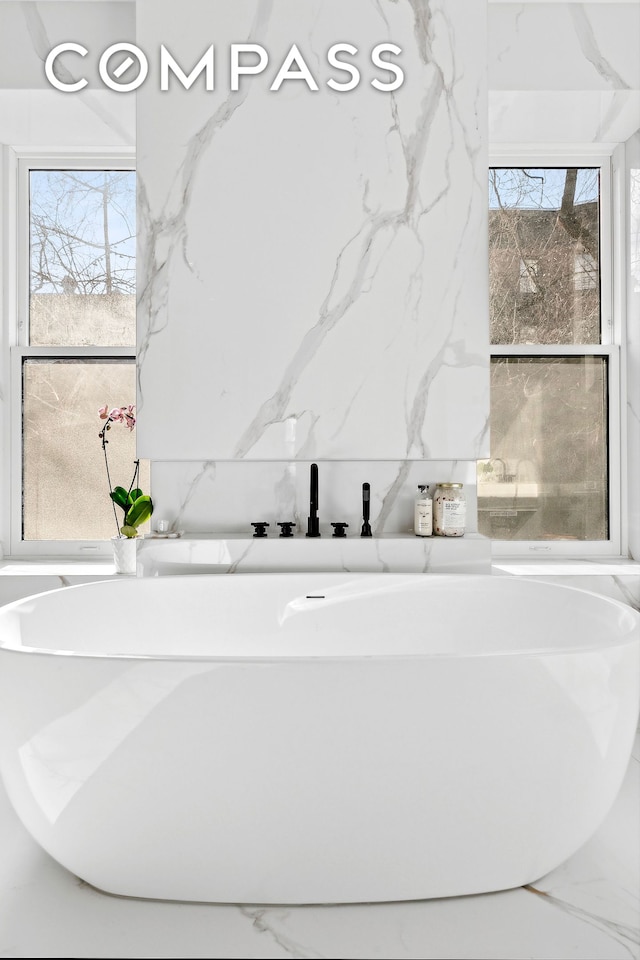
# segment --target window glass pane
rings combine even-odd
[[[489,195],[489,237],[491,342],[495,344],[539,343],[543,344],[600,343],[599,211],[599,170],[595,168],[494,168],[490,170]]]
[[[135,344],[135,172],[116,170],[31,170],[30,175],[30,277],[29,340],[32,345],[89,345],[126,346]]]
[[[608,534],[607,357],[494,357],[491,364],[491,458],[478,463],[478,488],[479,531],[491,538],[505,540],[607,540]]]
[[[94,361],[76,358],[60,360],[27,359],[23,366],[23,540],[44,540],[106,539],[116,534],[117,527],[111,503],[103,450],[98,434],[104,423],[99,417],[98,410],[107,403],[110,408],[135,402],[135,361]],[[108,432],[108,455],[112,484],[128,488],[133,475],[135,455],[135,428],[132,432],[117,422]],[[149,464],[142,460],[139,486],[149,494]],[[122,511],[118,511],[117,516],[121,524]]]

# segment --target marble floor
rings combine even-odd
[[[640,956],[640,741],[638,737],[621,792],[609,816],[594,837],[566,863],[530,887],[486,895],[427,901],[361,905],[277,907],[208,905],[136,900],[101,894],[61,868],[33,842],[13,813],[4,792],[0,792],[0,957],[71,958],[339,958],[438,958],[444,960],[626,960]]]

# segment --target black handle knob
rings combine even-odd
[[[332,522],[332,526],[334,529],[333,537],[342,538],[346,537],[345,528],[349,526],[349,524],[345,522]]]
[[[281,528],[280,537],[293,537],[293,528],[295,521],[288,521],[286,522],[278,522],[278,526]]]
[[[267,522],[252,522],[251,525],[256,529],[253,536],[259,538],[267,536],[266,529],[270,524]]]

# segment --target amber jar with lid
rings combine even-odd
[[[464,535],[466,523],[466,498],[463,483],[444,482],[437,485],[434,497],[433,508],[433,534],[439,536],[460,537]]]

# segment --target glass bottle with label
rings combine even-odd
[[[435,492],[433,506],[433,531],[435,535],[457,537],[463,536],[465,532],[466,516],[466,499],[462,483],[451,483],[439,483]]]
[[[417,536],[427,537],[432,536],[433,530],[433,502],[429,492],[429,485],[420,484],[416,495],[414,515],[414,531]]]

